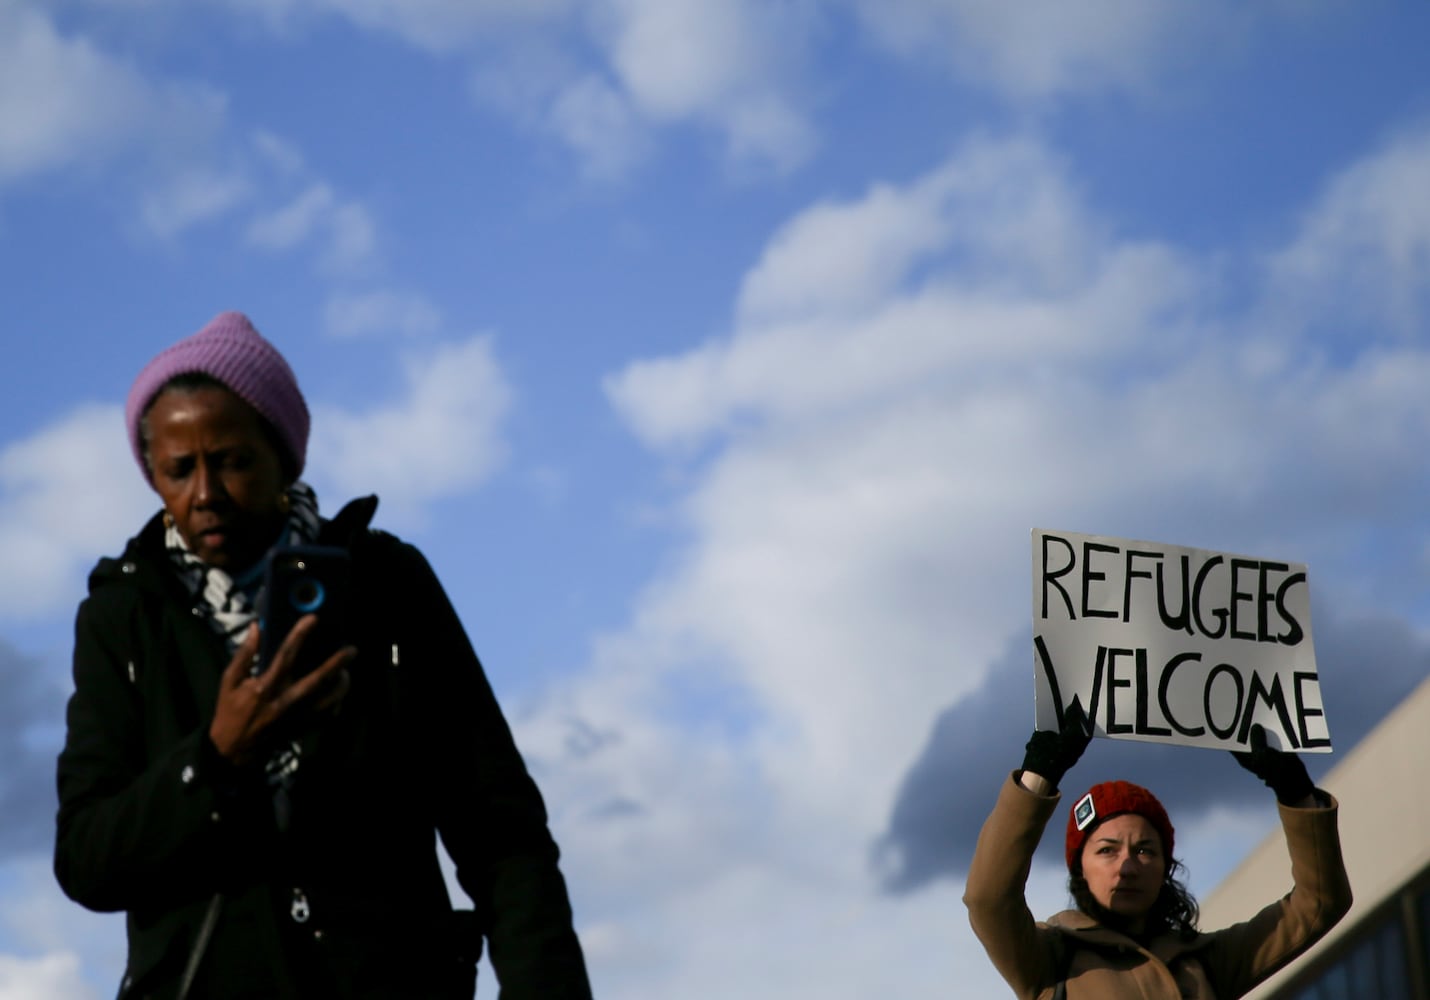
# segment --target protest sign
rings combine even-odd
[[[1065,712],[1077,701],[1103,737],[1227,749],[1245,749],[1253,723],[1266,727],[1270,746],[1293,752],[1332,752],[1313,649],[1306,569],[1304,565],[1141,541],[1035,529],[1032,534],[1032,586],[1036,728],[1057,731]]]

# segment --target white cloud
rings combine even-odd
[[[0,575],[0,617],[14,619],[59,613],[70,614],[84,594],[83,575],[101,555],[116,555],[119,544],[160,507],[131,456],[120,407],[86,405],[27,439],[8,444],[0,452],[0,564],[16,570]]]
[[[741,2],[713,4],[699,0],[672,0],[663,3],[650,0],[613,0],[607,5],[612,24],[612,58],[629,90],[655,115],[673,117],[688,115],[740,89],[743,72],[755,62],[755,53],[743,50],[752,33],[750,5]]]
[[[332,190],[325,184],[315,182],[285,205],[253,220],[248,227],[247,236],[252,243],[265,249],[286,250],[308,240],[320,226],[332,217],[336,203]]]
[[[64,35],[39,11],[17,3],[0,4],[0,185],[52,169],[94,164],[122,151],[141,149],[146,143],[200,142],[222,116],[222,101],[199,87],[156,87],[130,65],[106,53],[82,37]]]
[[[800,164],[812,151],[815,135],[800,103],[795,83],[801,70],[808,13],[801,5],[770,5],[741,0],[713,3],[708,0],[607,0],[596,20],[598,38],[604,42],[610,65],[632,102],[654,122],[692,120],[710,123],[725,134],[733,153],[784,169]]]
[[[367,208],[353,200],[334,207],[329,222],[329,239],[320,257],[320,265],[331,274],[344,274],[362,270],[375,259],[377,247],[377,231],[376,224]]]
[[[251,179],[238,172],[222,173],[203,168],[189,168],[181,171],[165,185],[153,189],[141,198],[140,216],[146,229],[163,239],[173,238],[193,226],[213,220],[229,212],[252,194]]]
[[[1204,66],[1207,51],[1226,59],[1258,19],[1305,16],[1292,5],[1252,15],[1224,2],[1194,7],[1100,0],[1074,8],[1049,0],[1000,6],[965,0],[845,0],[837,5],[749,0],[337,0],[211,0],[287,34],[331,16],[471,65],[473,94],[571,147],[592,177],[617,177],[645,157],[661,127],[693,125],[721,136],[732,163],[788,171],[807,161],[819,143],[815,117],[821,87],[809,54],[810,40],[831,30],[830,18],[849,12],[863,33],[900,58],[932,59],[974,83],[1022,100],[1113,90],[1140,93],[1187,65]],[[109,88],[111,102],[146,86],[137,79]],[[67,117],[47,115],[48,129],[61,128]]]
[[[278,251],[290,250],[303,244],[318,243],[319,263],[330,272],[344,273],[359,269],[372,260],[376,249],[375,226],[367,210],[355,201],[340,201],[329,185],[316,180],[282,206],[262,214],[249,223],[246,233],[248,241],[259,248]]]
[[[233,140],[224,151],[207,151],[182,154],[152,172],[139,199],[139,219],[147,231],[162,239],[174,239],[198,225],[223,219],[240,228],[247,245],[266,252],[311,251],[317,270],[332,278],[365,273],[377,259],[377,226],[365,205],[340,195],[331,184],[306,169],[300,150],[276,135],[259,131],[243,141]]]
[[[301,19],[323,14],[342,16],[367,30],[391,33],[416,46],[439,53],[461,49],[496,32],[534,22],[541,22],[574,9],[576,0],[217,0],[230,8],[259,15],[280,28]]]
[[[659,128],[689,124],[720,134],[733,163],[787,170],[807,160],[817,142],[801,90],[805,73],[804,38],[810,29],[808,10],[799,5],[769,5],[740,0],[712,4],[706,0],[597,0],[563,18],[497,38],[480,47],[471,87],[475,97],[562,141],[579,155],[589,176],[615,179],[649,156]],[[573,33],[584,37],[583,46],[569,43]]]
[[[0,185],[64,168],[94,170],[122,157],[139,165],[139,170],[105,177],[134,198],[137,221],[144,231],[167,241],[252,203],[256,214],[245,224],[248,243],[265,250],[287,250],[310,244],[320,269],[330,275],[349,275],[368,268],[376,258],[377,227],[366,206],[338,194],[330,184],[306,171],[301,151],[282,137],[261,129],[244,138],[234,135],[223,96],[201,85],[154,79],[80,34],[63,34],[39,9],[22,4],[0,4]],[[285,204],[273,204],[299,184],[306,185]]]
[[[1017,99],[1042,98],[1111,90],[1138,91],[1191,61],[1189,55],[1224,52],[1225,42],[1243,32],[1248,15],[1231,5],[1219,3],[1195,5],[1149,4],[1131,0],[1097,0],[1072,6],[1052,0],[1032,0],[1015,4],[991,4],[970,0],[851,0],[851,6],[877,39],[897,54],[931,60],[964,78]]]
[[[374,336],[415,336],[435,333],[441,326],[442,318],[438,309],[422,295],[386,290],[362,293],[337,293],[330,297],[324,308],[324,327],[330,335],[342,339],[353,339]]]
[[[491,0],[224,0],[227,7],[263,18],[283,31],[321,16],[340,16],[368,31],[389,34],[428,51],[470,60],[474,96],[567,145],[580,157],[589,176],[608,179],[622,175],[647,154],[656,127],[692,123],[722,136],[733,162],[788,170],[807,160],[817,142],[805,91],[807,37],[814,28],[814,8],[802,3],[771,4],[748,0]]]
[[[260,158],[282,176],[293,176],[302,172],[306,164],[302,151],[289,140],[266,130],[258,130],[252,137],[253,147]]]
[[[857,399],[904,390],[935,378],[970,386],[1033,355],[1050,364],[1086,363],[1121,351],[1124,365],[1137,353],[1168,347],[1167,340],[1151,345],[1138,335],[1198,292],[1196,277],[1165,247],[1130,243],[1113,245],[1083,211],[1054,160],[1029,141],[994,143],[979,140],[937,170],[901,189],[881,184],[853,204],[817,204],[780,229],[743,283],[734,334],[688,354],[637,362],[606,382],[611,399],[644,440],[658,446],[683,444],[755,414],[778,414],[786,419],[838,412]]]
[[[447,344],[421,355],[409,355],[404,365],[404,396],[398,401],[366,411],[315,404],[311,452],[314,482],[325,495],[345,496],[377,492],[387,510],[402,518],[416,516],[425,503],[471,489],[491,475],[506,455],[501,426],[513,396],[493,352],[491,337],[479,335],[464,342]]]
[[[99,995],[84,982],[81,974],[79,957],[75,953],[67,951],[30,958],[0,955],[0,1000],[95,1000]]]
[[[0,1000],[91,1000],[112,994],[123,972],[126,948],[123,916],[115,914],[95,914],[64,897],[55,881],[49,856],[24,856],[9,860],[0,870],[5,891],[0,901],[0,924],[5,934],[3,948],[12,954],[0,954]]]
[[[580,154],[589,174],[596,178],[620,177],[645,155],[650,143],[645,126],[625,95],[598,76],[589,75],[571,83],[556,96],[550,111],[550,120],[555,133]]]
[[[1430,204],[1423,194],[1430,171],[1430,126],[1406,132],[1337,176],[1304,217],[1293,243],[1273,256],[1271,264],[1276,300],[1270,309],[1299,321],[1339,322],[1361,327],[1368,321],[1371,333],[1383,329],[1398,338],[1418,336],[1430,314]]]
[[[552,108],[564,89],[581,86],[581,81],[593,71],[564,45],[556,32],[531,31],[504,38],[501,43],[485,46],[470,67],[468,91],[474,101],[533,127],[549,128]]]
[[[1027,139],[996,141],[975,137],[944,165],[904,187],[878,183],[859,201],[821,204],[806,210],[778,231],[742,284],[738,319],[746,324],[844,314],[855,315],[884,304],[919,264],[956,248],[966,251],[957,276],[961,286],[991,278],[1018,293],[1055,291],[1077,285],[1095,266],[1106,235],[1085,212],[1056,158],[1041,144]]]

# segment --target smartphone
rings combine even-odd
[[[265,671],[294,625],[309,613],[317,616],[317,625],[307,637],[289,674],[294,680],[316,668],[350,640],[350,556],[343,548],[310,545],[277,547],[267,556],[263,586],[257,603],[261,633],[259,653],[253,668],[254,675]]]

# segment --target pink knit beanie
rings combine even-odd
[[[244,313],[222,312],[196,333],[168,347],[153,358],[138,375],[128,395],[125,416],[132,451],[147,481],[153,482],[144,457],[140,426],[143,416],[163,387],[176,376],[202,372],[223,384],[252,407],[273,427],[295,477],[304,468],[310,423],[309,411],[291,368],[274,346],[261,336]]]

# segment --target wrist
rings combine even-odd
[[[1289,806],[1304,808],[1315,805],[1316,799],[1314,786],[1308,781],[1303,783],[1299,782],[1293,784],[1274,787],[1273,790],[1279,802]]]
[[[224,767],[235,770],[241,768],[246,762],[245,754],[240,750],[233,739],[219,727],[216,720],[209,728],[205,735],[204,743],[215,759]]]
[[[1017,779],[1019,784],[1028,791],[1041,796],[1052,796],[1057,790],[1057,785],[1055,781],[1050,780],[1045,776],[1027,768],[1023,768],[1020,772]]]

